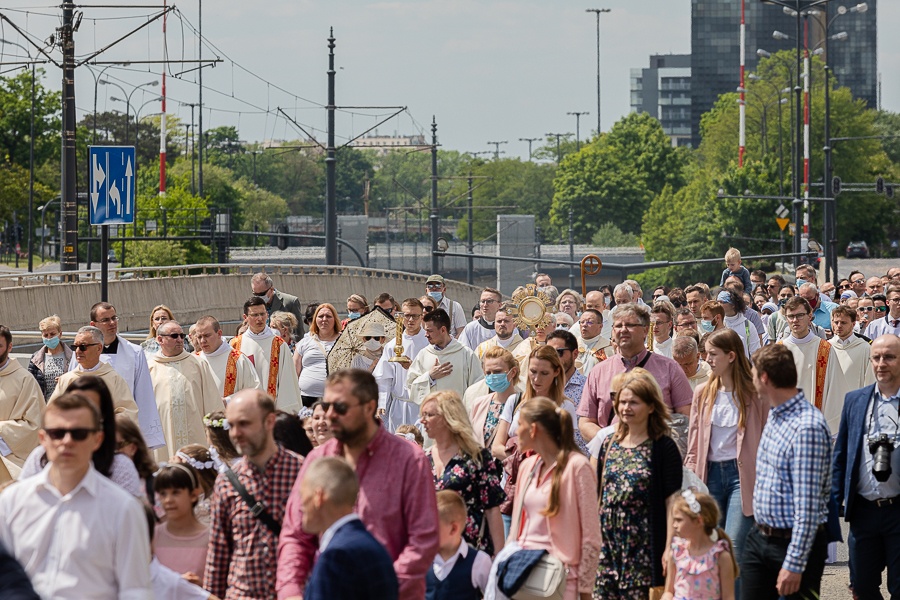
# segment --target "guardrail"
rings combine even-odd
[[[236,263],[220,264],[211,263],[174,266],[137,267],[117,268],[108,270],[113,281],[167,277],[179,277],[217,275],[248,275],[258,272],[262,272],[272,275],[320,275],[361,276],[410,281],[422,280],[423,285],[428,275],[413,274],[405,272],[361,267],[314,265],[271,265],[248,263]],[[100,269],[0,274],[0,287],[22,287],[30,285],[51,285],[81,283],[100,283]]]

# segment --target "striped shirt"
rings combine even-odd
[[[830,487],[831,437],[828,426],[821,412],[805,398],[803,392],[798,390],[797,394],[783,404],[771,409],[759,444],[753,500],[754,518],[758,523],[775,528],[792,529],[792,536],[783,564],[784,569],[797,573],[804,571],[818,526],[827,521],[827,503]]]

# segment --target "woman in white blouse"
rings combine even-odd
[[[341,332],[341,327],[337,312],[333,305],[326,303],[318,305],[311,322],[309,334],[297,343],[293,358],[298,375],[302,401],[304,406],[310,406],[324,395],[324,385],[327,374],[326,365],[327,356]]]
[[[709,381],[695,390],[691,411],[685,466],[696,474],[708,486],[710,495],[717,501],[721,515],[720,525],[733,541],[735,558],[740,566],[746,536],[752,524],[752,498],[756,472],[756,455],[763,428],[767,418],[767,406],[759,400],[753,384],[750,361],[745,357],[742,338],[732,329],[722,329],[711,334],[705,343],[711,373]]]

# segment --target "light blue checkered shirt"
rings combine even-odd
[[[827,504],[830,488],[831,436],[826,422],[820,411],[807,401],[803,392],[799,393],[782,405],[771,409],[759,445],[757,459],[756,480],[753,497],[754,517],[757,522],[774,528],[792,529],[792,536],[783,565],[785,569],[797,573],[804,571],[817,527],[827,521]]]

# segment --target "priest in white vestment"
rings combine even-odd
[[[194,336],[199,348],[195,355],[209,365],[218,390],[221,397],[226,398],[243,389],[261,389],[259,377],[250,360],[239,351],[224,342],[219,322],[213,316],[203,316],[195,323]]]
[[[838,383],[842,390],[835,395],[841,397],[841,410],[836,411],[834,406],[829,406],[829,412],[825,415],[832,432],[836,432],[839,425],[843,401],[847,393],[867,386],[875,382],[874,371],[870,361],[871,343],[854,333],[854,328],[856,317],[856,311],[849,307],[841,305],[833,309],[831,316],[832,330],[835,334],[829,341],[837,357],[842,375],[838,379]]]
[[[578,351],[578,356],[575,362],[575,366],[583,375],[587,376],[595,365],[605,360],[614,354],[611,341],[601,334],[603,323],[603,316],[600,311],[593,309],[587,309],[579,316],[579,326],[581,334]]]
[[[429,345],[422,349],[411,365],[407,377],[410,400],[420,406],[425,397],[432,391],[453,390],[462,396],[468,387],[483,377],[483,371],[479,360],[475,353],[452,338],[450,334],[450,316],[442,309],[436,309],[425,316],[424,330]]]
[[[149,367],[166,440],[166,447],[155,450],[154,455],[157,462],[166,462],[182,447],[189,444],[206,444],[206,433],[203,421],[204,415],[224,408],[222,397],[218,390],[209,365],[192,354],[185,351],[183,346],[184,332],[178,323],[169,320],[158,328],[157,335],[160,350],[152,359]]]
[[[803,390],[807,399],[820,409],[832,428],[832,433],[836,434],[844,399],[844,386],[838,381],[842,376],[839,360],[833,348],[829,342],[817,336],[811,329],[812,311],[807,301],[800,296],[794,296],[785,304],[784,313],[792,332],[781,342],[792,351],[798,375],[797,387]]]
[[[90,325],[99,329],[103,335],[103,348],[100,360],[110,365],[122,378],[130,390],[138,409],[138,422],[142,433],[149,448],[153,449],[164,445],[165,441],[149,374],[147,357],[141,347],[126,340],[118,335],[118,318],[116,308],[107,302],[98,302],[92,306],[90,313]],[[73,371],[78,365],[74,355],[68,369]]]
[[[409,359],[409,362],[391,362],[391,358],[396,355],[396,335],[391,336],[388,342],[384,345],[382,356],[373,373],[379,388],[378,411],[388,431],[392,433],[402,424],[416,425],[419,419],[419,405],[410,401],[407,385],[408,370],[412,362],[428,344],[423,327],[424,306],[417,298],[411,298],[404,301],[401,307],[403,315],[403,331],[401,337],[402,355]]]
[[[9,356],[13,346],[11,332],[6,326],[0,326],[0,483],[16,479],[21,471],[22,464],[39,442],[38,437],[43,406],[43,395],[34,377],[14,359]]]
[[[139,424],[139,411],[130,389],[122,377],[108,364],[101,361],[103,341],[103,334],[98,328],[91,326],[86,326],[79,329],[74,339],[74,357],[77,363],[75,369],[64,374],[58,379],[56,388],[51,396],[50,401],[63,394],[76,379],[88,375],[96,376],[105,383],[110,393],[116,413],[125,413],[134,423]]]
[[[230,343],[233,348],[237,349],[253,363],[259,377],[261,388],[274,398],[278,409],[294,414],[298,412],[301,406],[300,390],[297,372],[289,345],[265,324],[268,317],[264,301],[259,297],[253,296],[244,304],[243,313],[249,328],[243,334],[232,339]]]
[[[469,322],[457,340],[472,351],[476,351],[479,346],[496,335],[495,324],[496,315],[501,306],[502,295],[498,290],[491,288],[484,288],[481,293],[479,304],[481,315],[478,319]]]

